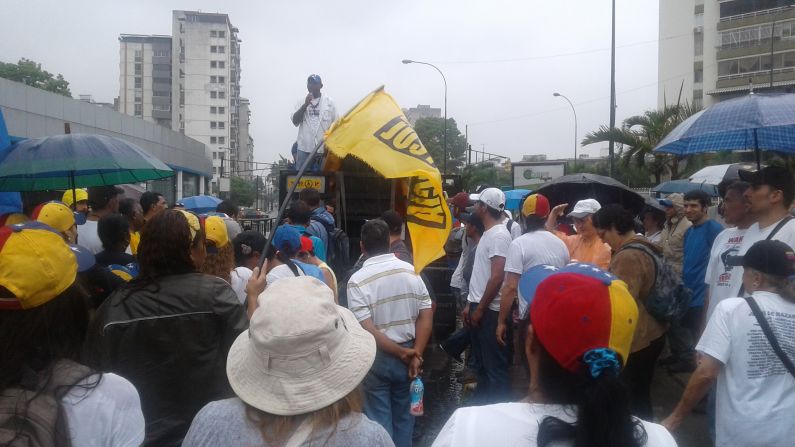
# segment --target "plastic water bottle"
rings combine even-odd
[[[422,416],[424,413],[424,406],[423,399],[424,389],[424,385],[420,377],[416,377],[411,383],[410,388],[410,414],[414,416]]]

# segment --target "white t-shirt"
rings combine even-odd
[[[507,258],[508,251],[512,240],[506,226],[498,224],[484,232],[476,249],[469,289],[468,302],[477,303],[481,301],[491,274],[491,259],[496,256]],[[496,296],[490,304],[489,309],[495,311],[499,311],[500,303],[500,292],[498,291]]]
[[[456,410],[444,426],[432,445],[436,447],[453,446],[457,447],[506,446],[536,446],[539,424],[549,415],[570,423],[576,420],[574,408],[561,405],[521,403],[503,403],[484,406],[467,407]],[[646,447],[676,447],[676,441],[665,428],[657,424],[641,421],[647,435]]]
[[[138,393],[134,386],[124,378],[112,373],[105,373],[96,387],[87,389],[75,386],[62,398],[62,407],[66,416],[72,445],[77,446],[112,446],[116,447],[137,446],[142,445],[145,434],[145,424]],[[97,375],[86,378],[81,384],[89,386],[97,380]]]
[[[763,333],[747,303],[743,298],[728,298],[718,304],[704,331],[696,349],[715,358],[725,365],[718,377],[716,391],[716,446],[792,446],[795,438],[795,380],[775,353]],[[754,292],[753,297],[765,315],[778,341],[785,353],[795,360],[795,303],[786,301],[777,294],[766,292]]]
[[[253,273],[251,269],[241,266],[242,267],[237,267],[230,272],[231,285],[241,303],[244,304],[246,300],[246,294],[245,289],[248,281]]]
[[[735,273],[742,276],[742,267],[727,265],[727,261],[731,258],[738,256],[747,229],[740,229],[734,227],[723,230],[716,238],[711,249],[705,276],[705,282],[709,288],[709,302],[707,312],[707,320],[711,315],[717,304],[724,299],[736,296],[732,293],[731,280]]]
[[[514,273],[520,275],[534,266],[541,265],[549,265],[560,268],[565,266],[569,262],[570,258],[568,249],[563,241],[553,234],[547,231],[540,230],[527,233],[514,240],[510,245],[504,271],[508,273]],[[528,301],[519,293],[519,314],[524,316]]]
[[[779,221],[764,228],[760,228],[758,223],[755,223],[749,227],[744,236],[742,244],[737,255],[744,256],[748,249],[755,243],[762,240],[765,240],[780,221]],[[792,219],[787,223],[774,235],[772,239],[782,241],[791,247],[795,248],[795,219]],[[730,289],[732,293],[728,296],[738,297],[742,284],[742,275],[743,271],[742,267],[735,267],[732,272]]]
[[[311,152],[323,139],[325,132],[338,117],[335,105],[331,98],[325,95],[321,95],[320,99],[313,99],[310,104],[306,109],[303,120],[299,125],[297,141],[297,149],[304,152]],[[299,101],[291,114],[291,120],[293,114],[304,105],[305,98]],[[322,146],[317,153],[322,153]]]
[[[78,235],[77,244],[89,250],[95,255],[103,251],[102,243],[98,235],[98,221],[86,220],[84,224],[76,226]]]

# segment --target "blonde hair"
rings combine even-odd
[[[309,418],[312,428],[310,438],[318,431],[328,427],[333,427],[325,441],[324,446],[335,434],[339,423],[343,418],[352,413],[362,413],[363,402],[360,389],[358,387],[350,393],[334,403],[326,407],[304,415],[284,416],[267,413],[246,404],[246,414],[249,420],[258,426],[264,441],[269,445],[283,445],[295,431],[305,418]]]
[[[204,262],[201,267],[200,271],[203,273],[218,277],[231,284],[231,271],[235,268],[234,261],[234,252],[231,244],[227,244],[226,246],[218,249],[216,253],[212,253],[208,252]]]

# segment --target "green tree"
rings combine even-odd
[[[588,133],[582,141],[583,145],[608,142],[612,138],[618,146],[619,155],[622,161],[623,169],[629,167],[630,163],[654,176],[655,182],[659,184],[664,174],[669,173],[672,179],[679,179],[679,168],[681,157],[670,155],[652,153],[653,148],[672,130],[684,120],[699,110],[688,104],[680,105],[666,106],[658,110],[650,110],[641,115],[633,116],[626,119],[621,128],[610,128],[602,125],[598,130]]]
[[[230,198],[239,205],[242,206],[248,207],[253,204],[255,197],[255,187],[253,183],[239,177],[232,177],[230,184]]]
[[[478,186],[484,185],[498,187],[511,186],[511,179],[510,170],[507,171],[504,169],[496,167],[493,162],[482,162],[484,163],[472,164],[464,168],[462,174],[462,179],[465,191],[475,191]]]
[[[421,141],[431,155],[438,169],[442,171],[444,164],[444,124],[445,120],[442,118],[420,118],[415,123],[414,128]],[[465,161],[466,147],[466,140],[457,127],[456,121],[452,118],[447,118],[447,169],[448,173],[460,173]]]
[[[27,85],[55,93],[72,98],[69,88],[69,82],[66,81],[60,73],[56,76],[42,69],[40,64],[22,57],[16,64],[0,62],[0,77],[14,81],[23,83]]]

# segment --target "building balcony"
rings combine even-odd
[[[717,25],[717,30],[721,31],[770,22],[774,20],[778,21],[782,20],[795,18],[795,8],[788,6],[784,6],[775,8],[736,15],[724,17],[720,19]]]
[[[152,64],[163,64],[170,65],[172,62],[171,56],[153,56],[152,59]]]

